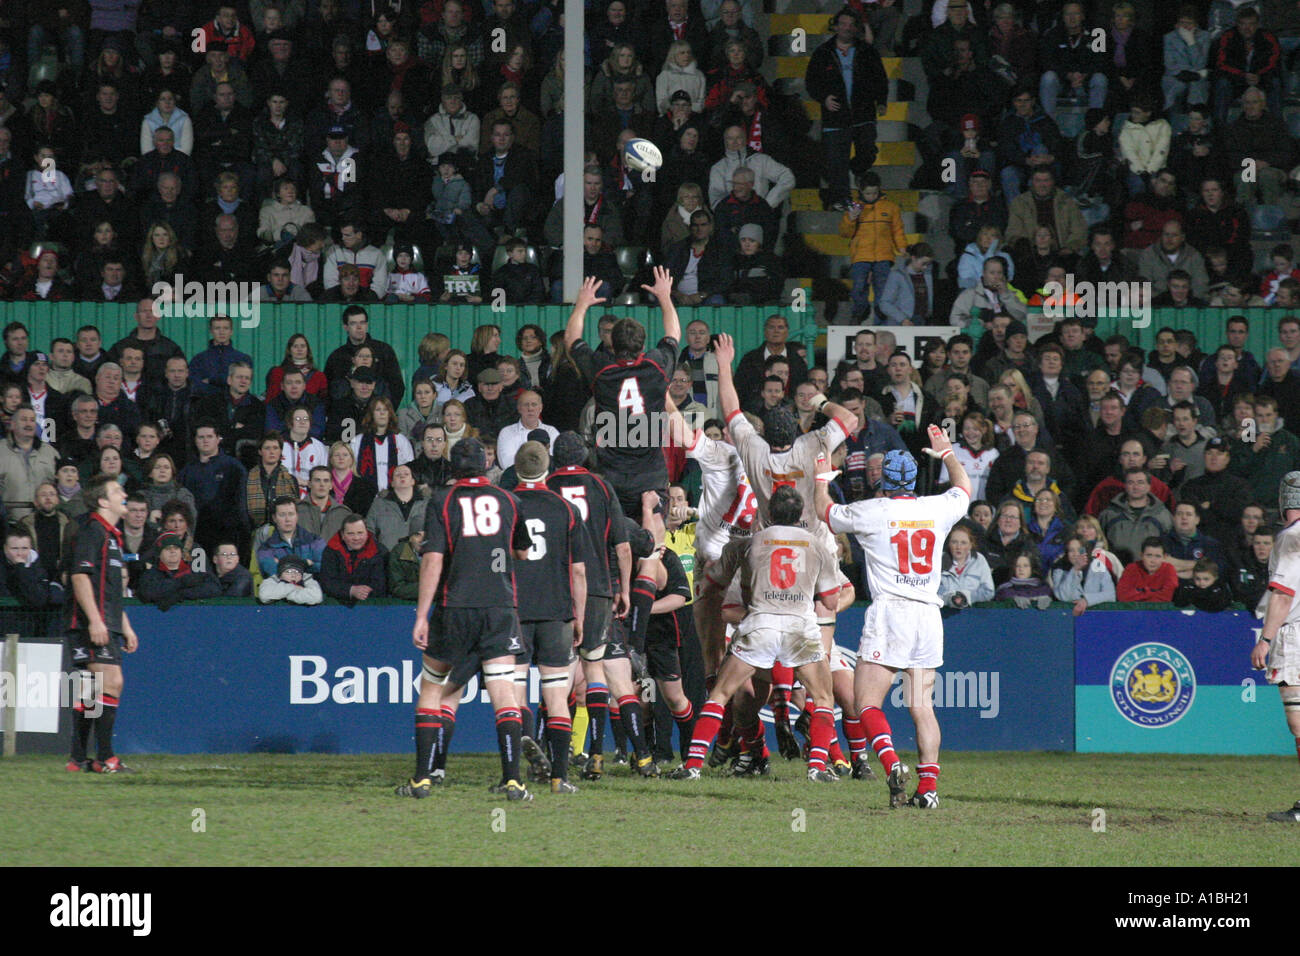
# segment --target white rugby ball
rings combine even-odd
[[[635,138],[627,141],[623,150],[623,161],[626,168],[639,171],[648,170],[655,170],[663,165],[663,157],[661,152],[655,144],[649,140],[640,138]]]

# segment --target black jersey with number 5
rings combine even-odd
[[[516,581],[519,591],[518,617],[522,621],[568,621],[573,619],[571,580],[571,565],[583,562],[581,541],[584,533],[575,519],[574,512],[561,496],[540,482],[522,482],[513,491],[519,503],[519,514],[532,542],[527,560],[516,563]]]
[[[677,352],[677,340],[666,336],[652,349],[634,359],[620,360],[597,370],[593,383],[596,414],[595,427],[598,460],[602,470],[616,487],[648,490],[667,486],[667,470],[663,452],[666,439],[665,399]]]
[[[519,516],[518,501],[508,492],[491,484],[486,478],[461,479],[450,486],[437,489],[427,508],[422,554],[439,553],[445,557],[436,600],[438,606],[460,608],[516,608],[517,602],[512,549],[523,550],[531,546],[529,535]]]
[[[581,467],[572,466],[558,469],[547,478],[547,487],[561,495],[574,510],[585,532],[581,535],[581,553],[587,576],[588,596],[611,598],[614,594],[608,550],[628,540],[622,519],[622,511],[613,492],[604,480]]]

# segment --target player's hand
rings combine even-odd
[[[630,612],[630,594],[626,591],[622,591],[613,599],[613,615],[617,618],[623,618]]]
[[[952,450],[952,445],[943,429],[933,424],[928,427],[928,435],[931,446],[923,451],[934,458],[939,459]]]
[[[428,620],[426,616],[418,616],[413,628],[412,635],[412,639],[414,646],[421,650],[426,650],[428,643]]]
[[[370,595],[372,590],[369,586],[361,585],[355,585],[350,587],[349,592],[350,596],[357,600],[365,601]]]
[[[595,276],[587,276],[582,282],[582,287],[578,291],[578,297],[573,304],[574,309],[588,309],[605,301],[603,297],[595,294],[600,287],[600,279]]]
[[[655,266],[653,271],[654,281],[651,285],[642,284],[640,288],[661,300],[671,297],[672,285],[672,276],[668,269],[662,266]]]
[[[124,628],[124,649],[126,653],[133,653],[137,650],[139,643],[138,636],[132,627],[127,623]]]
[[[106,646],[109,641],[109,633],[105,623],[101,620],[99,623],[90,625],[89,631],[91,642],[97,646]]]
[[[573,639],[572,646],[575,650],[580,647],[583,639],[582,622],[581,617],[575,617],[573,623]]]
[[[815,477],[818,482],[829,482],[835,479],[840,474],[839,470],[833,469],[824,454],[818,454],[816,458],[816,470]]]
[[[729,367],[733,364],[736,353],[734,340],[728,333],[720,333],[717,337],[714,348],[715,355],[720,363],[725,362]]]
[[[1266,667],[1271,647],[1271,644],[1267,643],[1261,639],[1256,644],[1251,653],[1251,665],[1253,669],[1262,670]]]

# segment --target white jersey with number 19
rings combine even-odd
[[[967,512],[969,501],[967,493],[959,488],[952,488],[942,494],[920,498],[908,497],[870,499],[847,505],[832,505],[823,518],[834,533],[853,533],[862,546],[866,560],[867,583],[873,600],[888,598],[917,601],[941,607],[938,589],[941,578],[942,549],[949,531]]]

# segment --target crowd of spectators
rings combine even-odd
[[[37,0],[4,6],[0,26],[0,204],[0,299],[129,301],[180,274],[194,281],[262,283],[263,302],[480,302],[502,288],[510,305],[559,301],[564,85],[582,78],[585,106],[584,273],[608,279],[610,294],[637,293],[646,260],[704,262],[676,273],[682,302],[775,302],[785,281],[773,251],[795,177],[787,164],[799,147],[787,115],[808,126],[795,101],[776,97],[762,72],[766,45],[754,27],[757,0],[608,0],[588,10],[585,64],[564,66],[560,0],[431,0],[421,3],[267,0],[159,3]],[[622,146],[638,136],[658,144],[666,163],[649,179],[624,166]],[[614,253],[624,246],[639,250],[620,264]]]

